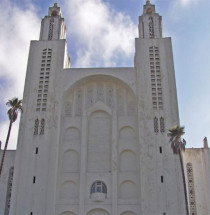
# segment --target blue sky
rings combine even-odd
[[[163,17],[163,32],[165,37],[172,37],[174,60],[176,76],[179,108],[181,125],[184,125],[186,133],[184,137],[187,141],[187,147],[202,147],[202,139],[206,136],[210,138],[210,56],[209,52],[210,48],[210,1],[200,0],[151,0],[151,3],[155,3],[157,12]],[[67,37],[68,49],[71,59],[71,67],[84,67],[125,66],[133,66],[134,46],[134,40],[138,35],[138,16],[142,14],[143,5],[147,0],[57,0],[61,7],[67,26]],[[0,0],[0,13],[1,17],[0,30],[0,131],[0,140],[5,141],[8,126],[7,111],[5,104],[7,100],[15,96],[22,97],[30,40],[38,40],[41,20],[48,12],[48,7],[53,5],[54,1],[30,0]],[[18,126],[18,122],[15,122],[13,129],[9,148],[15,148],[17,140]]]

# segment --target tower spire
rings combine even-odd
[[[43,18],[42,21],[40,35],[40,40],[52,40],[65,39],[66,37],[66,29],[64,21],[64,18],[62,18],[62,14],[61,9],[57,3],[53,3],[55,4],[51,7],[49,7],[48,14],[48,15]]]
[[[151,4],[150,0],[146,0],[146,4],[143,7],[143,13],[139,20],[139,36],[142,38],[161,38],[162,36],[162,21],[161,17],[157,12],[156,14],[155,5],[153,4]]]

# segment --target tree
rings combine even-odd
[[[180,163],[181,164],[182,176],[184,189],[185,199],[186,210],[186,214],[189,215],[188,202],[187,195],[186,184],[184,170],[183,161],[182,152],[185,151],[186,142],[185,139],[182,139],[182,135],[184,135],[185,134],[184,129],[184,127],[176,126],[171,129],[169,129],[169,133],[167,135],[170,137],[169,142],[171,145],[172,150],[175,155],[179,155]]]
[[[1,176],[3,168],[4,161],[7,148],[10,136],[12,125],[16,120],[18,116],[18,112],[19,112],[23,113],[22,102],[23,101],[18,99],[18,98],[14,98],[10,100],[5,104],[9,107],[10,107],[7,113],[10,121],[9,126],[9,127],[6,140],[3,153],[2,156],[0,168],[0,179],[1,177]]]

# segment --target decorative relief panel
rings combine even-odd
[[[96,84],[93,82],[86,85],[81,86],[77,89],[72,92],[71,93],[66,100],[66,102],[64,105],[64,113],[66,117],[82,116],[83,112],[83,110],[91,108],[96,102],[100,101],[107,105],[108,107],[112,109],[116,108],[116,112],[117,112],[118,116],[134,116],[136,113],[136,105],[134,96],[127,89],[113,83],[107,82],[103,82],[101,81]],[[116,107],[115,106],[116,103]]]
[[[70,116],[71,118],[72,114],[72,105],[69,101],[69,103],[66,103],[65,108],[65,114],[66,116]]]
[[[76,114],[74,115],[78,116],[81,116],[82,112],[82,100],[83,102],[82,97],[82,91],[80,88],[78,91],[77,89],[76,96],[76,106],[75,111],[76,109]]]
[[[101,83],[97,84],[97,88],[96,86],[97,92],[96,90],[97,93],[96,98],[96,102],[100,100],[100,101],[104,102],[104,92],[103,85],[104,84]]]
[[[114,98],[114,89],[112,85],[108,85],[106,88],[106,101],[107,105],[111,108],[113,108]]]
[[[93,100],[93,86],[91,85],[87,87],[87,91],[86,102],[86,107],[89,108],[93,105],[94,101]]]
[[[131,97],[129,96],[131,95],[127,95],[127,114],[128,116],[132,116],[135,115],[136,111],[135,102],[133,98]]]
[[[119,116],[123,116],[124,114],[124,92],[122,88],[121,89],[117,89],[117,112]]]

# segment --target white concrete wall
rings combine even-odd
[[[137,214],[140,212],[139,203],[139,165],[138,142],[136,133],[137,129],[135,96],[130,86],[135,90],[135,74],[133,68],[95,68],[93,69],[76,69],[64,70],[63,83],[64,90],[63,96],[60,140],[59,159],[59,174],[57,186],[57,199],[56,214],[61,214],[66,211],[70,211],[75,214],[84,214],[99,213],[98,206],[100,202],[100,207],[109,214],[120,214],[129,210]],[[97,180],[103,181],[107,187],[107,196],[94,195],[90,195],[90,186]],[[72,158],[75,157],[75,160],[65,160],[66,153],[72,154]],[[67,196],[64,191],[67,184],[67,188],[75,195]],[[71,166],[66,172],[63,168],[64,162],[66,167]],[[119,94],[121,94],[123,103],[119,103]],[[79,169],[77,164],[72,166],[72,163],[79,163]]]
[[[12,195],[12,203],[11,214],[30,214],[31,211],[35,214],[53,214],[55,205],[55,192],[57,172],[57,153],[59,133],[59,129],[58,122],[60,117],[61,91],[62,83],[60,82],[61,78],[61,72],[63,68],[66,45],[66,40],[60,40],[58,41],[32,41],[29,56],[23,101],[24,112],[21,117],[15,165],[16,172],[15,170],[14,181],[15,179],[14,191]],[[36,112],[38,89],[39,91],[40,72],[42,57],[42,51],[46,48],[52,49],[52,58],[51,62],[49,83],[47,100],[47,112]],[[40,121],[43,117],[45,120],[45,131],[44,135],[34,135],[34,124],[37,117]],[[36,182],[33,184],[33,177],[36,177]],[[38,154],[36,154],[36,148],[38,148]]]
[[[191,149],[186,149],[184,153],[183,154],[185,171],[186,179],[187,190],[188,190],[187,169],[186,167],[187,163],[191,163],[193,168],[194,187],[196,203],[197,215],[201,214],[210,215],[210,163],[210,152],[209,148],[193,148]],[[188,198],[189,200],[189,195]]]
[[[137,38],[136,43],[135,64],[137,72],[137,84],[136,84],[138,99],[139,144],[141,145],[140,158],[140,173],[142,214],[148,215],[157,213],[162,214],[165,212],[167,214],[185,214],[184,195],[183,185],[181,173],[181,169],[178,156],[174,156],[171,149],[167,135],[168,129],[179,123],[178,109],[176,91],[175,78],[171,42],[170,38],[151,39]],[[162,99],[163,107],[154,108],[153,105],[152,93],[153,83],[151,79],[151,73],[150,56],[149,47],[157,47],[158,49],[159,74],[161,79]],[[154,123],[153,121],[156,116],[158,118],[163,117],[165,122],[165,132],[159,132],[154,133]],[[163,176],[164,181],[161,184],[161,176]],[[158,150],[162,147],[162,153]],[[155,83],[155,89],[158,83]]]
[[[4,165],[0,181],[0,215],[5,215],[5,206],[7,194],[8,184],[8,180],[10,168],[14,166],[15,154],[15,150],[8,150],[6,153],[4,164]],[[0,159],[1,161],[2,157],[3,150],[0,150]]]
[[[140,215],[169,214],[174,215],[185,214],[183,183],[181,176],[181,170],[178,157],[173,155],[166,133],[168,129],[179,123],[175,80],[171,42],[170,38],[158,39],[136,39],[135,68],[100,68],[78,69],[63,69],[67,66],[66,45],[66,40],[42,41],[32,41],[30,49],[23,101],[24,112],[21,117],[16,159],[15,164],[14,186],[12,197],[11,215],[29,214],[46,215],[96,215]],[[37,112],[37,98],[40,82],[40,70],[43,59],[42,53],[45,48],[52,49],[52,54],[46,112]],[[158,47],[161,89],[161,99],[163,108],[155,110],[153,108],[149,47]],[[92,183],[99,180],[103,181],[107,187],[107,196],[100,193],[89,194]],[[36,119],[45,119],[46,124],[44,135],[34,135],[34,123]],[[165,131],[154,133],[154,116],[163,117],[165,122]]]

